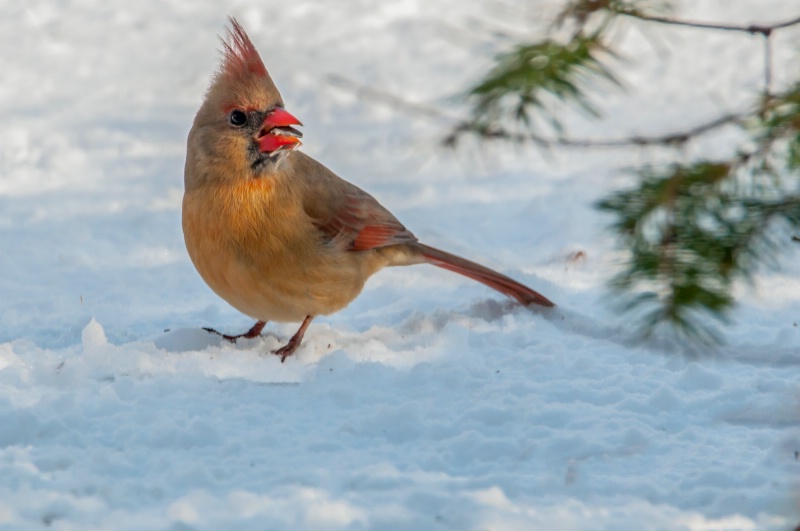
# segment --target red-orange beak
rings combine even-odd
[[[271,153],[281,150],[291,150],[301,145],[300,138],[303,136],[301,132],[290,126],[297,125],[303,126],[301,122],[287,111],[281,107],[277,107],[265,116],[261,129],[256,138],[259,148],[262,153]]]

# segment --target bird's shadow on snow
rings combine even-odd
[[[735,360],[741,363],[760,365],[767,363],[777,365],[794,365],[800,363],[800,358],[795,350],[790,348],[771,348],[766,356],[762,345],[720,345],[715,348],[706,346],[701,352],[665,332],[645,339],[630,327],[613,319],[596,319],[567,305],[550,308],[533,307],[524,308],[513,302],[489,298],[477,301],[466,308],[458,309],[436,309],[413,312],[388,328],[395,328],[396,334],[387,334],[383,327],[356,332],[349,332],[325,325],[307,339],[310,346],[315,341],[328,344],[328,348],[313,348],[315,361],[337,348],[359,351],[358,344],[376,340],[388,342],[386,346],[390,350],[409,347],[400,338],[441,332],[450,324],[463,325],[471,328],[481,321],[493,328],[501,326],[503,320],[511,316],[518,318],[528,315],[534,320],[552,326],[555,333],[582,337],[586,340],[618,345],[623,348],[648,351],[656,355],[677,356],[685,361],[714,358]],[[226,347],[244,351],[258,348],[268,352],[281,344],[280,334],[272,331],[257,338],[248,339],[240,338],[234,345],[218,335],[199,328],[179,328],[170,330],[152,340],[156,348],[172,353],[181,353]],[[420,347],[428,342],[419,339],[411,342]]]
[[[525,308],[511,301],[490,299],[476,301],[465,309],[437,309],[413,312],[396,325],[398,335],[434,333],[440,332],[450,324],[481,321],[493,327],[497,326],[507,317],[528,315],[538,320],[543,319],[564,332],[584,336],[588,338],[605,340],[627,346],[634,344],[636,340],[621,332],[620,328],[584,315],[564,307],[548,308],[535,307]],[[267,333],[257,338],[237,340],[235,344],[229,342],[220,336],[200,328],[175,328],[152,340],[156,348],[173,353],[180,353],[205,350],[211,348],[231,347],[240,350],[248,350],[263,344],[264,340],[268,338],[278,341],[274,332]],[[320,331],[317,335],[341,335],[326,326],[325,332]],[[365,339],[372,336],[370,329],[359,333]],[[346,344],[346,336],[352,335],[345,332],[338,339]],[[313,334],[308,338],[313,341]]]

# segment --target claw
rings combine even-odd
[[[274,351],[272,353],[281,357],[281,363],[285,362],[285,359],[293,354],[300,345],[306,330],[313,318],[314,317],[309,315],[305,319],[296,333],[292,337],[286,345]]]

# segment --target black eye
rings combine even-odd
[[[242,111],[237,109],[232,111],[229,116],[229,120],[232,125],[238,127],[244,126],[247,122],[247,117],[246,113]]]

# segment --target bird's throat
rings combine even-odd
[[[251,168],[253,172],[253,177],[257,179],[268,175],[277,171],[291,152],[287,150],[281,150],[271,153],[261,152],[256,149],[254,154],[251,154],[252,163]]]

